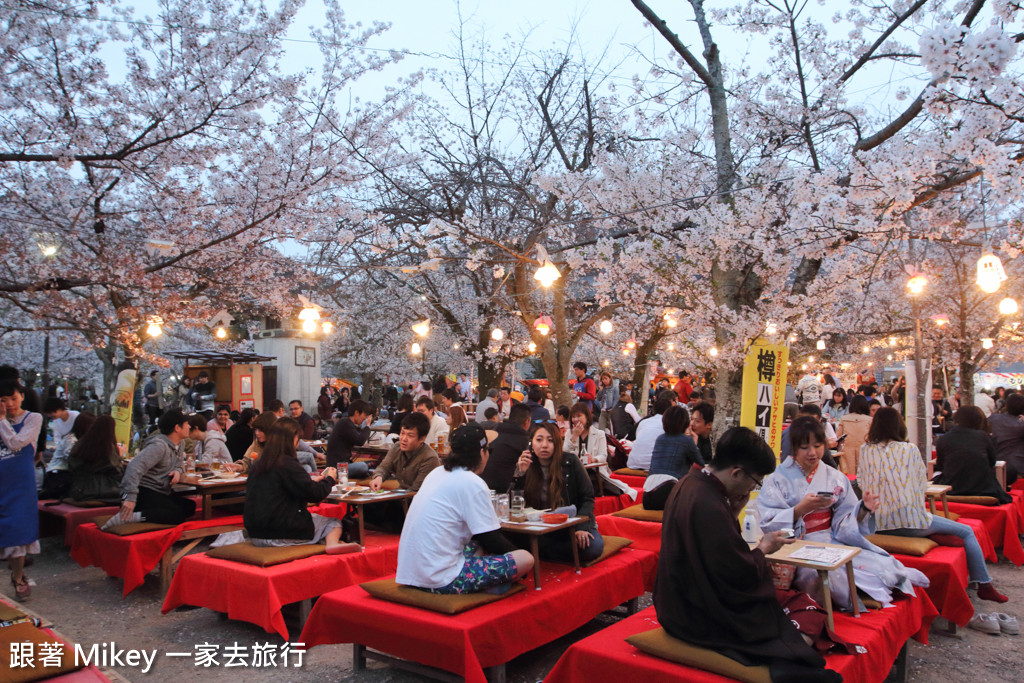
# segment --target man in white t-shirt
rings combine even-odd
[[[991,416],[995,409],[995,403],[991,396],[984,389],[974,395],[974,405],[983,411],[986,417]]]
[[[432,447],[436,444],[439,435],[448,435],[450,428],[446,420],[440,416],[435,414],[435,405],[432,399],[424,396],[417,399],[415,406],[415,411],[426,415],[430,421],[430,429],[425,442]]]
[[[80,411],[69,410],[64,399],[53,397],[47,399],[44,408],[45,416],[49,418],[55,445],[54,453],[46,468],[47,472],[67,470],[68,466],[67,458],[76,440],[72,433],[73,427]]]
[[[528,551],[517,549],[503,535],[485,483],[478,475],[487,463],[486,434],[479,425],[471,424],[456,429],[451,436],[451,452],[443,466],[430,472],[410,506],[400,539],[396,580],[398,584],[416,587],[435,593],[451,594],[506,591],[512,582],[529,573],[533,566],[533,557]]]
[[[640,421],[637,426],[635,439],[628,457],[627,464],[629,468],[645,471],[649,470],[655,442],[658,436],[664,434],[662,416],[667,409],[677,402],[668,395],[675,396],[675,392],[670,389],[660,392],[653,406],[654,414]]]

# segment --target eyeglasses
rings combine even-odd
[[[760,481],[752,475],[745,469],[741,468],[741,472],[754,483],[756,487],[761,488],[763,481],[763,477]]]

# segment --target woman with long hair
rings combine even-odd
[[[301,431],[299,423],[291,418],[281,418],[270,428],[259,458],[251,466],[246,487],[246,498],[243,516],[246,531],[252,544],[258,547],[274,547],[326,543],[326,554],[339,554],[359,550],[359,544],[342,543],[340,520],[309,513],[306,503],[319,503],[329,495],[337,480],[337,471],[333,468],[327,468],[322,475],[310,476],[299,463],[296,457],[296,449]]]
[[[69,497],[77,501],[100,501],[110,504],[120,504],[121,500],[120,482],[123,476],[124,468],[116,440],[116,422],[111,416],[105,415],[85,421],[91,425],[79,438],[70,451],[68,460],[71,477]],[[76,421],[74,431],[87,413],[81,413]]]
[[[841,386],[830,373],[824,373],[822,383],[822,408],[833,397],[836,389],[841,389]]]
[[[266,439],[271,429],[278,421],[277,417],[273,412],[265,411],[252,420],[251,426],[253,434],[253,438],[251,443],[241,459],[233,463],[232,469],[244,473],[248,472],[253,463],[260,458]]]
[[[604,542],[598,530],[594,516],[594,492],[585,468],[576,456],[562,452],[563,437],[557,425],[551,422],[540,422],[533,425],[530,436],[530,448],[522,453],[517,463],[512,489],[524,491],[526,505],[541,510],[549,509],[575,516],[587,517],[588,521],[573,528],[555,532],[540,537],[540,554],[558,560],[568,560],[572,558],[570,542],[577,544],[581,561],[593,560],[600,556],[604,548]]]
[[[402,420],[414,411],[414,400],[413,395],[409,390],[401,394],[398,399],[396,410],[389,429],[389,434],[400,434]]]
[[[451,406],[448,410],[447,422],[451,431],[453,431],[460,426],[468,424],[468,419],[463,407],[459,406]]]
[[[867,398],[859,394],[851,398],[849,412],[840,418],[836,431],[837,438],[847,435],[846,440],[840,444],[840,469],[847,474],[857,474],[859,451],[866,437],[871,423],[870,410]]]
[[[28,598],[31,593],[30,579],[23,573],[26,554],[37,554],[41,551],[38,539],[38,517],[35,470],[36,447],[43,422],[42,414],[25,410],[22,405],[26,392],[17,379],[0,380],[0,559],[8,561],[11,571],[11,583],[15,590],[15,598],[20,601]]]
[[[874,514],[877,532],[903,536],[923,537],[933,534],[952,534],[964,540],[970,581],[979,583],[978,595],[980,599],[1003,603],[1009,599],[996,590],[988,573],[983,553],[971,527],[928,512],[923,503],[928,484],[926,468],[918,447],[906,441],[907,429],[899,413],[895,408],[884,407],[879,409],[873,420],[865,443],[860,450],[860,466],[858,477],[863,490],[877,492],[879,500]]]

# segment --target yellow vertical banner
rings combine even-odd
[[[772,344],[760,338],[752,342],[745,360],[743,373],[741,415],[740,424],[752,429],[770,445],[778,458],[780,452],[787,373],[788,347],[780,344]]]
[[[115,421],[115,434],[117,442],[126,446],[131,446],[132,412],[137,370],[131,366],[121,370],[118,374],[111,402],[111,415]]]

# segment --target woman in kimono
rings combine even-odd
[[[7,560],[11,570],[11,580],[18,602],[27,599],[31,593],[30,581],[24,572],[26,554],[37,554],[41,551],[38,539],[38,515],[34,461],[37,442],[43,422],[41,414],[23,410],[24,391],[19,382],[12,380],[5,380],[0,383],[0,559]]]
[[[810,417],[800,417],[790,427],[793,455],[765,480],[757,500],[763,531],[793,529],[797,538],[857,547],[863,549],[853,560],[857,588],[886,607],[892,602],[892,588],[914,596],[913,586],[928,587],[929,581],[921,572],[907,567],[863,537],[874,532],[874,512],[880,501],[876,493],[865,491],[862,503],[852,491],[849,479],[837,470],[821,463],[824,452],[825,435],[821,423]],[[829,573],[832,600],[843,609],[851,609],[852,601],[845,570],[837,570]],[[823,598],[823,589],[816,570],[798,568],[793,584],[820,602]]]

